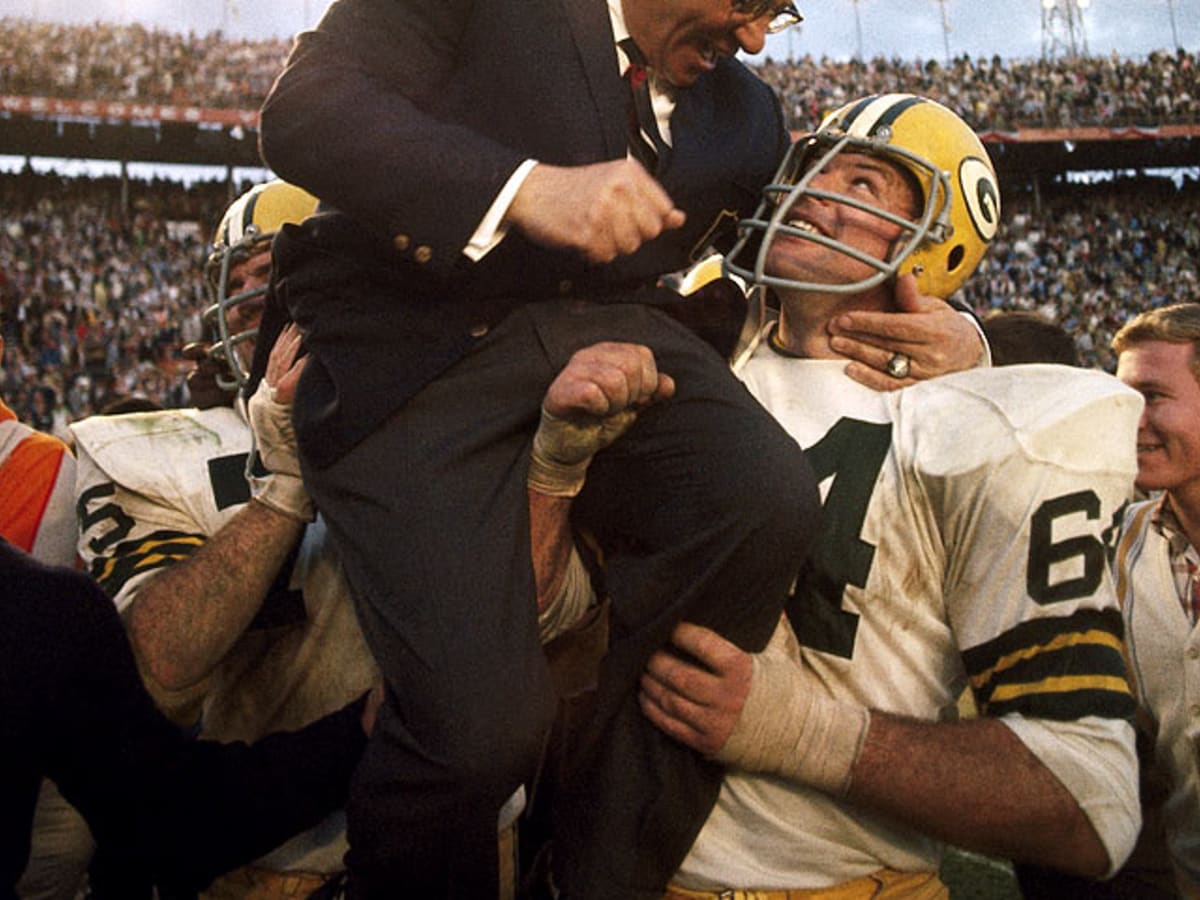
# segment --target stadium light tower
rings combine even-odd
[[[1062,54],[1070,59],[1088,55],[1088,50],[1082,12],[1090,6],[1090,0],[1042,0],[1042,58],[1053,59]]]
[[[1182,49],[1178,39],[1176,24],[1174,4],[1174,0],[1167,0],[1170,24],[1172,33],[1172,38],[1173,44],[1176,50]]]
[[[944,43],[945,59],[947,65],[949,67],[951,58],[949,40],[949,35],[951,27],[946,6],[946,0],[935,0],[939,5],[940,9]]]
[[[863,61],[863,43],[862,30],[859,9],[860,0],[851,0],[853,6],[856,31],[856,49],[857,47],[856,57],[859,61]]]

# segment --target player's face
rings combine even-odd
[[[765,45],[766,29],[772,18],[770,13],[755,17],[735,12],[730,0],[624,0],[623,5],[627,26],[633,39],[646,57],[651,68],[673,86],[687,88],[705,72],[714,68],[719,58],[733,56],[740,48],[751,54],[759,53]]]
[[[269,280],[271,268],[271,258],[270,245],[231,267],[228,278],[227,295],[231,297],[241,293],[266,286]],[[230,334],[237,334],[259,326],[265,304],[265,296],[259,296],[229,307],[226,314]],[[247,369],[253,356],[254,341],[246,341],[237,345],[237,350]]]
[[[905,217],[913,217],[919,203],[918,193],[908,177],[894,163],[868,154],[842,152],[835,157],[810,181],[810,187],[853,198]],[[901,235],[901,228],[875,215],[840,202],[804,196],[790,210],[788,225],[839,241],[876,259],[885,260],[890,257],[894,243]],[[875,270],[842,252],[802,238],[777,234],[768,253],[766,268],[769,274],[796,280],[835,284],[848,284],[869,277]]]
[[[1161,341],[1150,341],[1127,348],[1118,359],[1117,378],[1144,395],[1145,407],[1138,429],[1137,440],[1138,473],[1136,483],[1143,490],[1177,490],[1189,484],[1200,485],[1200,385],[1190,367],[1194,353],[1192,344]]]

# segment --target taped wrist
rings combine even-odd
[[[581,491],[586,481],[587,470],[595,453],[607,446],[621,434],[636,418],[636,410],[630,409],[605,417],[590,417],[578,420],[561,418],[548,412],[543,407],[539,425],[532,446],[527,483],[529,488],[545,496],[562,497],[574,497]]]
[[[256,453],[269,474],[264,476],[249,475],[252,497],[279,513],[308,523],[315,518],[315,509],[303,483],[292,416],[292,405],[278,402],[273,388],[263,380],[247,405],[247,416],[254,434]]]
[[[804,662],[789,628],[783,621],[765,650],[754,655],[751,687],[737,726],[715,758],[728,765],[746,770],[780,775],[840,797],[849,789],[852,769],[861,749],[869,723],[869,712],[865,707],[828,698]]]
[[[262,477],[250,476],[251,496],[257,501],[283,515],[301,522],[311,522],[315,520],[316,514],[315,507],[300,477],[279,473],[272,473]]]
[[[577,551],[572,548],[560,590],[538,617],[539,635],[543,645],[574,627],[582,618],[595,601],[595,594],[590,577]]]

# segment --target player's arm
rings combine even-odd
[[[873,712],[865,741],[852,770],[847,800],[899,819],[946,842],[991,855],[1056,867],[1084,877],[1099,878],[1111,868],[1105,845],[1071,793],[1008,727],[998,720],[985,718],[953,723],[929,723]]]
[[[85,526],[79,549],[93,572],[124,612],[138,661],[156,698],[197,686],[218,665],[254,619],[313,513],[296,469],[288,472],[274,457],[265,461],[272,474],[252,479],[255,496],[213,535],[205,537],[182,511],[112,484],[84,451],[79,513]],[[300,343],[293,333],[290,341],[279,340],[271,358],[284,371],[293,364]]]
[[[255,617],[284,562],[303,531],[304,524],[252,500],[191,555],[163,569],[142,584],[133,597],[129,620],[131,639],[147,674],[166,690],[176,691],[191,687],[206,677],[222,660]]]
[[[77,511],[80,521],[79,554],[88,570],[111,598],[125,620],[141,668],[156,699],[167,699],[165,693],[197,686],[222,657],[257,612],[279,568],[300,533],[301,525],[250,501],[216,533],[208,537],[182,505],[116,482],[91,454],[86,438],[80,431]],[[164,706],[188,705],[187,698],[171,697]]]
[[[783,776],[846,799],[857,807],[892,817],[935,837],[978,852],[1058,867],[1095,878],[1109,870],[1109,854],[1074,798],[1009,729],[995,719],[941,724],[911,720],[830,699],[803,661],[785,624],[762,654],[748,654],[710,630],[685,623],[676,628],[674,645],[699,661],[698,666],[664,651],[653,656],[643,677],[640,699],[643,712],[663,731],[691,747],[733,767]]]
[[[225,656],[254,619],[314,511],[301,479],[290,415],[291,402],[304,364],[299,329],[289,324],[273,345],[265,376],[249,406],[259,457],[270,474],[250,477],[253,499],[189,558],[166,569],[140,588],[133,607],[130,630],[141,661],[153,679],[169,690],[180,690],[201,681]]]
[[[583,487],[592,457],[619,438],[633,422],[640,408],[673,395],[673,379],[658,371],[652,351],[642,345],[608,342],[589,346],[577,352],[552,382],[543,401],[541,420],[533,442],[527,488],[530,518],[531,545],[541,632],[544,641],[570,626],[583,613],[592,599],[590,582],[574,545],[569,519],[571,500]]]

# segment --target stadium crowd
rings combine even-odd
[[[125,397],[141,397],[164,407],[185,404],[184,374],[178,365],[180,347],[204,336],[200,318],[207,299],[200,272],[207,250],[207,234],[226,203],[224,183],[203,183],[188,187],[170,181],[134,182],[128,216],[120,215],[120,182],[114,178],[68,178],[29,171],[0,177],[0,311],[6,348],[0,382],[5,401],[29,424],[64,438],[66,425]]]
[[[260,105],[288,50],[290,40],[233,40],[218,32],[201,35],[106,23],[78,26],[5,17],[0,20],[0,93],[78,99],[152,102],[211,107],[255,109]]]
[[[0,393],[21,419],[42,430],[65,434],[65,425],[124,397],[139,397],[169,408],[187,403],[180,347],[205,336],[200,316],[208,300],[199,272],[208,250],[208,236],[227,200],[224,183],[131,182],[129,217],[121,218],[117,178],[68,178],[28,171],[0,176],[0,307],[7,350],[0,374]],[[1200,298],[1200,183],[1187,178],[1180,187],[1163,178],[1128,178],[1109,183],[1058,185],[1042,190],[1039,204],[1030,193],[1009,192],[1000,234],[976,276],[965,286],[962,298],[982,314],[997,309],[1036,310],[1074,333],[1083,363],[1112,371],[1111,337],[1132,311]]]
[[[1037,212],[1031,194],[1007,193],[1002,227],[987,257],[963,290],[964,300],[982,314],[995,309],[1032,309],[1067,329],[1076,338],[1081,362],[1112,372],[1116,363],[1109,344],[1118,328],[1136,311],[1200,299],[1200,182],[1187,178],[1179,188],[1165,178],[1141,177],[1091,184],[1058,185],[1042,194]]]
[[[977,130],[1010,130],[1018,127],[1139,126],[1200,122],[1200,91],[1196,52],[1153,52],[1143,59],[1102,56],[1047,60],[1011,60],[959,57],[946,64],[935,60],[887,58],[841,61],[808,55],[789,61],[766,60],[757,67],[760,76],[778,90],[791,128],[812,129],[822,114],[855,96],[901,90],[931,97],[952,108]],[[0,23],[0,94],[99,100],[155,102],[208,107],[258,109],[288,52],[290,40],[234,40],[218,32],[202,35],[103,23],[80,26],[37,22],[20,18],[1,18]]]
[[[1156,52],[1141,60],[1112,56],[1006,61],[998,57],[972,59],[963,55],[946,63],[877,57],[868,61],[839,61],[807,55],[791,61],[766,60],[758,69],[759,75],[779,92],[790,127],[811,130],[825,112],[855,97],[874,93],[909,92],[935,99],[957,112],[978,131],[1087,126],[1152,126],[1170,123],[1192,124],[1200,120],[1196,54],[1181,50],[1176,53]]]

